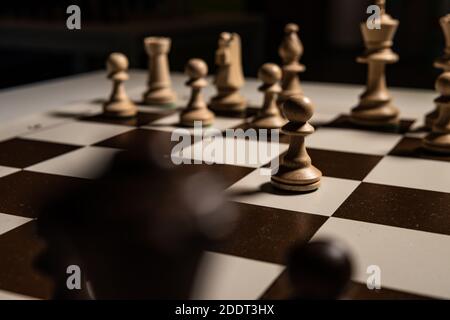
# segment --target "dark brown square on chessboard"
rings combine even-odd
[[[7,141],[0,142],[0,165],[18,168],[24,168],[69,152],[80,148],[77,146],[48,142],[17,138],[6,140]]]
[[[409,137],[404,137],[395,147],[389,154],[390,155],[405,157],[433,160],[450,162],[450,156],[448,155],[440,154],[428,151],[422,147],[422,139]]]
[[[363,182],[346,200],[332,216],[337,217],[397,227],[450,235],[450,193],[445,193],[408,188],[375,184],[367,183]]]

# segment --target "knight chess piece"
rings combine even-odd
[[[368,65],[367,87],[365,92],[361,95],[359,105],[352,109],[351,115],[351,119],[355,124],[372,127],[373,126],[397,126],[399,123],[399,110],[393,103],[386,84],[386,65],[396,63],[399,59],[398,55],[392,51],[393,39],[399,24],[400,23],[385,12],[385,0],[377,0],[376,3],[381,9],[380,24],[380,29],[375,28],[370,29],[364,21],[361,25],[361,28],[366,48],[365,54],[357,58],[357,62]]]
[[[446,154],[450,154],[450,70],[442,74],[438,79],[436,85],[436,89],[441,95],[436,100],[438,107],[438,116],[433,124],[431,133],[426,136],[423,141],[423,146],[428,150],[435,152]]]
[[[281,102],[285,100],[290,96],[298,95],[302,95],[303,91],[300,83],[299,74],[306,70],[305,66],[299,62],[303,54],[304,50],[303,45],[298,35],[299,27],[297,24],[291,23],[285,26],[285,36],[279,48],[279,54],[282,60],[283,77],[282,80],[282,91],[279,97],[279,101]]]
[[[282,115],[277,103],[277,97],[281,91],[281,87],[279,83],[282,77],[282,70],[276,64],[270,63],[265,63],[259,70],[258,77],[263,83],[258,90],[264,93],[264,102],[262,108],[253,121],[252,125],[257,128],[275,129],[280,128],[287,122]]]
[[[124,82],[129,79],[128,68],[129,63],[127,57],[121,53],[113,53],[109,55],[106,63],[108,75],[107,77],[113,82],[113,87],[112,92],[107,102],[104,103],[103,108],[104,115],[110,117],[123,118],[132,117],[137,114],[137,109],[134,103],[129,98],[125,90]]]
[[[239,90],[243,86],[245,81],[242,69],[241,46],[241,40],[239,35],[235,33],[230,33],[224,32],[219,36],[218,48],[216,52],[216,57],[217,71],[214,83],[217,89],[217,95],[212,98],[210,103],[210,107],[214,112],[237,113],[239,114],[245,111],[247,103],[244,97],[240,94]]]
[[[321,171],[312,165],[311,159],[308,154],[305,145],[305,137],[313,133],[315,129],[308,122],[313,115],[314,107],[310,99],[304,96],[291,96],[283,103],[283,110],[285,115],[289,121],[286,125],[282,127],[281,132],[290,136],[289,148],[286,154],[281,160],[281,164],[277,172],[272,176],[271,181],[272,185],[279,189],[297,192],[306,192],[315,190],[319,188],[322,175]]]
[[[149,69],[148,84],[148,88],[143,97],[143,102],[150,105],[171,106],[176,100],[176,95],[171,86],[171,82],[168,56],[171,45],[171,39],[163,37],[148,37],[144,39],[144,46],[149,57],[149,61],[148,65]]]
[[[210,126],[214,121],[214,113],[209,110],[202,93],[201,90],[209,84],[205,78],[208,72],[208,66],[202,59],[192,59],[188,61],[184,72],[188,75],[189,79],[186,83],[192,90],[191,96],[187,106],[180,114],[180,125],[192,127],[194,126],[194,122],[201,122],[203,126]]]
[[[442,69],[444,73],[450,71],[450,14],[445,16],[440,19],[440,24],[443,31],[445,37],[446,47],[443,56],[435,60],[434,64],[435,68]],[[436,106],[434,110],[425,116],[425,127],[431,130],[433,126],[434,122],[435,122],[439,115],[440,103],[441,103],[439,98],[435,100]]]

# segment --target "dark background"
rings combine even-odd
[[[222,31],[237,31],[243,39],[243,52],[244,70],[247,76],[255,76],[258,68],[262,63],[270,61],[279,63],[277,50],[283,34],[283,26],[289,22],[298,23],[305,51],[302,61],[308,67],[301,79],[316,81],[350,83],[365,83],[365,68],[355,62],[355,57],[364,50],[358,24],[369,16],[365,12],[371,1],[363,0],[195,0],[188,1],[174,0],[148,0],[18,1],[3,0],[0,6],[0,88],[4,88],[104,68],[104,60],[111,51],[120,51],[128,55],[132,67],[146,68],[146,57],[142,44],[143,37],[150,35],[163,35],[172,37],[173,43],[170,60],[172,70],[182,71],[185,63],[191,56],[206,59],[213,73],[213,64],[218,34]],[[400,63],[389,67],[388,83],[394,86],[432,88],[439,71],[432,68],[433,59],[443,53],[444,41],[438,20],[450,10],[450,0],[388,0],[388,12],[401,22],[396,36],[394,50],[401,55]],[[72,3],[81,6],[82,30],[69,31],[66,27],[66,7]]]

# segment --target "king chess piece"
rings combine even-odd
[[[285,25],[285,35],[279,49],[279,54],[282,60],[282,68],[283,72],[282,85],[282,91],[279,97],[279,101],[282,102],[290,96],[298,95],[302,95],[303,93],[299,77],[299,73],[303,73],[306,69],[304,65],[299,63],[304,51],[302,43],[298,35],[299,29],[298,25],[293,23]]]
[[[217,71],[214,83],[217,89],[217,95],[212,98],[210,104],[210,108],[214,111],[222,113],[230,113],[239,114],[245,111],[247,103],[244,97],[240,94],[239,90],[244,84],[244,77],[242,69],[241,46],[240,36],[235,33],[230,33],[224,32],[219,36],[218,48],[216,52],[216,59]]]
[[[149,57],[149,61],[148,65],[149,69],[148,84],[148,88],[143,97],[143,102],[149,105],[172,106],[176,99],[176,95],[171,86],[170,71],[168,57],[171,45],[171,39],[163,37],[148,37],[144,39],[144,46]]]
[[[188,61],[184,72],[188,75],[189,79],[185,84],[192,89],[191,97],[186,108],[180,113],[180,125],[193,127],[195,122],[201,122],[203,126],[210,126],[214,121],[214,113],[209,110],[202,94],[201,90],[209,84],[205,78],[208,72],[208,66],[202,59],[192,59]]]
[[[109,55],[106,63],[107,67],[108,77],[113,83],[113,87],[112,92],[108,101],[104,103],[103,108],[104,115],[110,117],[123,118],[132,117],[137,114],[137,109],[134,103],[129,98],[125,90],[124,82],[129,79],[128,68],[129,63],[127,57],[121,53],[113,53]]]
[[[278,65],[271,63],[265,63],[259,70],[258,77],[263,83],[258,90],[264,93],[264,102],[262,108],[253,121],[252,125],[257,128],[274,129],[281,128],[286,122],[282,115],[277,103],[277,97],[281,91],[281,87],[279,83],[282,77],[282,71]]]
[[[272,176],[271,181],[272,185],[279,189],[296,192],[306,192],[315,190],[319,188],[322,175],[321,171],[312,165],[311,159],[308,154],[305,145],[305,137],[313,133],[315,129],[308,122],[313,115],[314,107],[311,101],[305,96],[291,96],[283,103],[283,110],[285,115],[289,121],[286,125],[282,127],[281,132],[290,136],[289,148],[286,154],[281,160],[281,164],[277,172]]]
[[[400,57],[391,50],[393,38],[400,23],[385,12],[385,0],[377,0],[376,3],[381,8],[380,25],[380,29],[375,28],[371,29],[365,22],[361,24],[361,28],[366,48],[365,53],[357,59],[357,63],[368,64],[368,69],[367,86],[366,90],[360,97],[359,105],[352,109],[351,116],[351,120],[355,123],[359,125],[371,127],[376,126],[382,127],[387,126],[397,126],[399,123],[399,111],[397,107],[393,105],[392,100],[387,88],[385,70],[387,64],[392,64],[397,62]]]
[[[435,60],[434,65],[437,69],[442,69],[444,73],[450,71],[450,14],[445,16],[440,19],[440,23],[443,33],[445,37],[446,47],[443,56]],[[425,116],[425,127],[431,130],[435,121],[439,115],[440,104],[443,101],[439,98],[435,100],[436,108]]]
[[[424,138],[423,145],[426,149],[435,152],[445,154],[450,154],[450,70],[442,74],[438,79],[436,85],[436,89],[441,95],[436,100],[438,107],[438,115],[432,126],[432,132]]]

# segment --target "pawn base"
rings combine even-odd
[[[315,167],[311,165],[305,168],[295,169],[287,167],[288,166],[281,165],[278,172],[272,176],[271,180],[271,184],[275,187],[282,190],[297,192],[307,192],[317,190],[320,186],[320,181],[322,176],[322,172]]]
[[[128,118],[136,116],[137,112],[137,109],[133,102],[129,101],[116,101],[114,102],[110,102],[106,103],[103,107],[103,114],[108,117],[117,118]]]
[[[188,127],[194,127],[195,122],[201,122],[203,127],[210,126],[214,123],[214,121],[215,117],[213,113],[207,109],[201,110],[193,110],[185,112],[180,115],[180,125]]]
[[[242,97],[237,91],[232,93],[220,93],[211,99],[210,105],[210,109],[214,111],[221,112],[241,113],[245,111],[247,107],[247,102],[244,97]]]
[[[147,105],[155,105],[167,107],[172,107],[176,100],[176,95],[171,89],[167,88],[163,89],[153,90],[149,90],[145,93],[144,94],[143,99],[143,103]]]
[[[358,125],[370,127],[391,127],[400,125],[399,113],[398,109],[390,104],[386,104],[375,108],[368,108],[363,106],[359,106],[353,109],[350,117],[350,121]]]
[[[444,154],[450,154],[450,133],[432,133],[423,139],[423,147],[428,150],[434,152]]]

